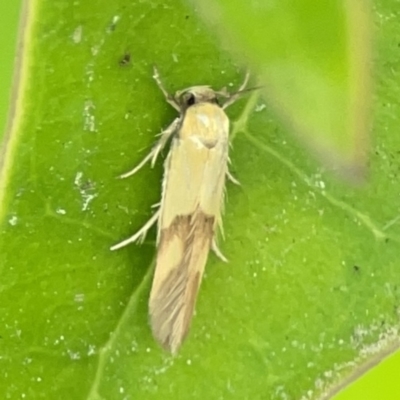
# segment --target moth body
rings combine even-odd
[[[154,164],[158,155],[167,142],[172,136],[170,150],[164,165],[164,177],[160,207],[149,221],[136,234],[111,248],[113,250],[124,246],[129,243],[143,239],[149,228],[158,221],[156,266],[150,295],[149,306],[150,323],[154,336],[164,348],[175,354],[178,350],[189,330],[199,288],[210,249],[214,250],[219,257],[226,261],[216,245],[216,230],[220,227],[226,176],[230,177],[228,170],[229,121],[224,109],[238,98],[247,83],[248,77],[237,93],[232,95],[223,90],[218,92],[213,90],[208,86],[196,86],[177,92],[174,96],[170,96],[163,87],[156,70],[154,76],[167,101],[181,114],[162,134],[159,141],[145,159],[135,168],[121,177],[126,177],[134,174],[148,161]],[[228,99],[221,107],[218,102],[218,97],[224,97]]]

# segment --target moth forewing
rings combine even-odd
[[[159,240],[156,267],[150,298],[150,316],[153,333],[163,346],[172,352],[176,352],[188,331],[196,302],[197,294],[209,252],[220,216],[227,165],[229,121],[223,110],[218,105],[205,102],[188,108],[177,135],[174,139],[166,165],[166,169],[159,225]]]
[[[209,251],[211,247],[221,259],[225,259],[217,247],[215,239],[217,227],[221,224],[221,217],[226,176],[230,176],[228,170],[229,120],[223,110],[240,96],[240,92],[247,82],[248,74],[239,92],[229,96],[225,91],[216,92],[207,86],[196,86],[178,92],[171,97],[164,88],[155,69],[154,77],[166,98],[167,102],[180,112],[180,116],[162,134],[161,138],[148,156],[133,170],[123,175],[123,177],[133,175],[149,160],[153,165],[158,155],[168,139],[172,136],[171,147],[164,166],[165,170],[160,208],[144,226],[130,238],[112,247],[116,249],[143,238],[152,225],[157,221],[158,225],[156,266],[149,301],[149,311],[152,330],[155,337],[163,347],[174,353],[178,350],[188,332]],[[229,98],[222,107],[218,105],[217,95]]]

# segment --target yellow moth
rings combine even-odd
[[[229,120],[224,110],[241,96],[248,80],[248,74],[239,90],[231,95],[224,89],[216,92],[208,86],[195,86],[179,91],[173,96],[169,95],[161,83],[158,72],[154,68],[154,78],[164,95],[167,102],[179,112],[180,116],[174,120],[166,130],[161,133],[161,137],[148,155],[132,170],[120,177],[124,178],[133,175],[148,162],[153,166],[160,152],[172,136],[169,154],[165,162],[165,169],[160,207],[143,227],[131,237],[112,247],[115,250],[135,241],[142,241],[150,227],[158,221],[157,250],[156,267],[150,295],[149,308],[150,321],[153,334],[163,347],[173,353],[177,352],[188,332],[193,313],[200,284],[210,248],[223,260],[227,261],[216,245],[216,232],[218,226],[222,230],[221,216],[223,205],[224,189],[226,177],[238,183],[228,172]],[[222,97],[227,99],[221,107],[218,101]]]

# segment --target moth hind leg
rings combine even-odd
[[[124,247],[129,244],[137,241],[141,244],[144,240],[146,235],[149,229],[157,222],[160,215],[160,210],[158,210],[143,226],[140,230],[130,237],[115,245],[109,249],[113,251],[121,248]]]
[[[211,249],[218,258],[224,262],[228,263],[228,260],[223,254],[219,248],[216,242],[216,240],[217,239],[213,238],[211,244]]]

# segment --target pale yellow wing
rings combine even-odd
[[[157,263],[149,304],[151,324],[154,336],[164,347],[172,352],[176,352],[187,334],[194,309],[198,291],[216,226],[220,219],[227,163],[229,121],[221,108],[214,104],[204,103],[188,109],[179,132],[179,137],[174,140],[166,163],[161,213],[159,227]]]
[[[161,214],[159,230],[169,227],[177,215],[190,215],[198,205],[205,214],[220,217],[226,174],[227,173],[229,121],[225,113],[219,106],[208,103],[203,103],[186,110],[178,137],[173,140],[170,152],[166,162],[163,189]]]
[[[173,353],[177,351],[187,334],[196,302],[197,295],[208,254],[212,237],[214,218],[207,216],[198,210],[190,216],[179,216],[169,228],[162,231],[159,250],[157,258],[156,275],[153,282],[149,305],[151,325],[153,334],[162,346]]]

